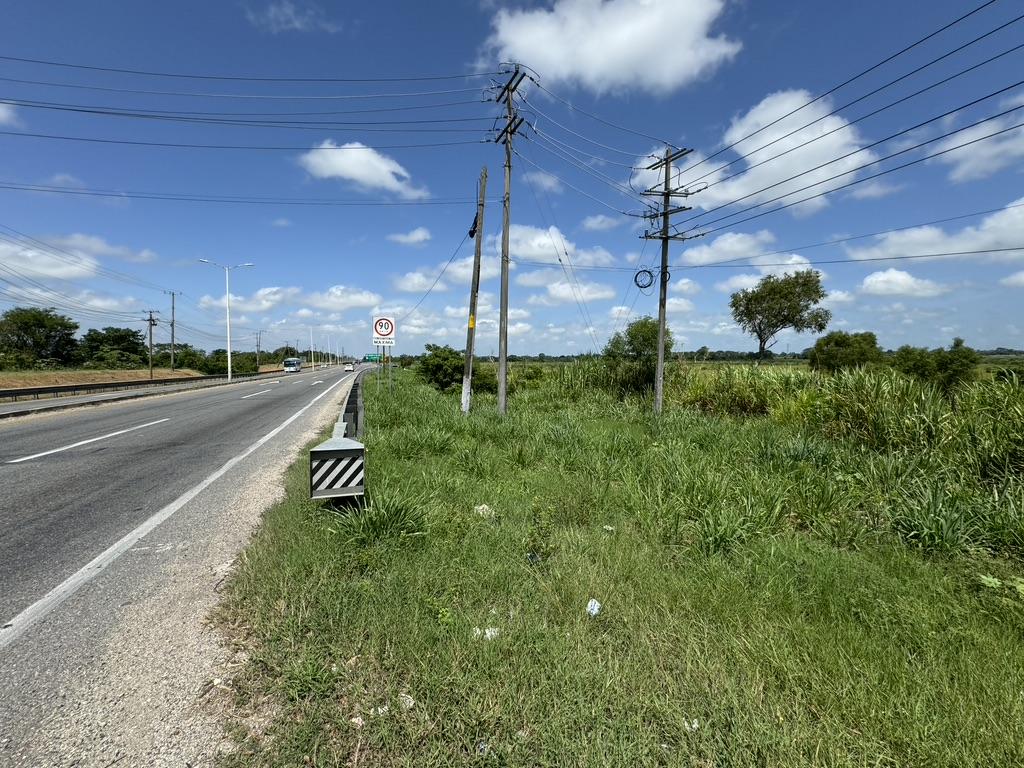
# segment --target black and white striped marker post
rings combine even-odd
[[[362,444],[349,438],[337,437],[327,440],[310,450],[310,498],[358,497],[364,495],[364,448]]]

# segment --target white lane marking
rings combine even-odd
[[[121,435],[164,422],[169,421],[169,418],[164,418],[152,422],[117,431],[104,435],[76,442],[72,444],[16,459],[7,461],[6,463],[15,464],[72,449],[84,445]]]
[[[315,386],[316,385],[321,384],[324,382],[322,380],[318,380],[311,383],[311,386]]]
[[[265,389],[260,391],[241,397],[243,398],[240,399],[246,399],[271,391],[271,389]]]
[[[231,469],[276,436],[334,388],[351,377],[346,376],[323,391],[295,413],[195,486],[164,507],[108,548],[37,601],[0,627],[0,650],[13,642],[32,625],[41,620],[154,529],[219,479]]]

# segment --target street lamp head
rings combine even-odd
[[[242,267],[252,267],[256,264],[249,262],[245,263],[243,263],[235,266]]]
[[[198,262],[203,263],[211,264],[212,262],[207,259],[198,259]]]

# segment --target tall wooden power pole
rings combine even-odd
[[[498,391],[498,413],[504,415],[507,409],[508,340],[507,335],[508,325],[509,257],[510,197],[512,164],[512,138],[525,120],[517,115],[514,100],[514,94],[527,75],[516,65],[511,77],[498,94],[496,102],[506,104],[506,124],[495,140],[505,145],[503,212],[499,332]]]
[[[661,224],[660,234],[645,232],[644,239],[661,239],[661,264],[659,278],[658,346],[654,406],[654,412],[659,415],[663,410],[667,294],[670,277],[669,268],[669,243],[673,240],[690,239],[684,235],[672,235],[671,230],[671,216],[676,213],[687,211],[689,207],[679,206],[673,207],[672,202],[673,197],[688,197],[691,193],[685,190],[673,190],[671,186],[673,163],[692,151],[688,149],[674,149],[666,146],[664,158],[648,166],[647,170],[664,169],[663,189],[659,190],[653,188],[645,190],[643,194],[661,197],[662,207],[660,214]]]
[[[171,296],[171,316],[170,329],[171,335],[170,358],[170,366],[172,373],[175,369],[175,298],[180,292],[164,290],[166,291],[163,291]]]
[[[468,414],[470,409],[474,353],[477,304],[480,278],[484,224],[484,210],[488,172],[485,166],[481,172],[478,188],[478,198],[477,211],[470,234],[475,238],[475,247],[469,303],[469,310],[465,356],[465,364],[461,400],[462,413]]]
[[[158,311],[152,310],[146,310],[148,313],[148,317],[147,321],[148,325],[149,357],[149,378],[154,379],[153,368],[153,329],[157,322],[153,315],[158,313]]]

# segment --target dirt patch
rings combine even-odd
[[[8,371],[0,372],[0,389],[27,387],[56,386],[77,384],[119,382],[149,380],[149,369],[141,370],[78,370],[56,371]],[[170,369],[156,368],[153,373],[153,379],[188,378],[202,376],[202,373],[189,369],[178,369],[172,372]]]

